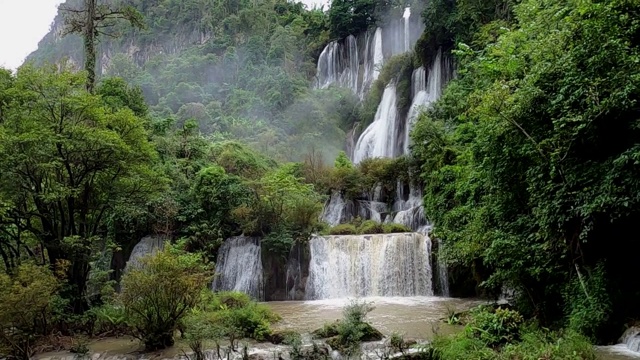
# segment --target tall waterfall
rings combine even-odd
[[[313,237],[310,242],[311,260],[306,288],[306,299],[324,299],[350,297],[381,296],[433,296],[431,268],[430,264],[431,242],[427,236],[416,233],[402,233],[400,234],[391,234]]]
[[[258,238],[238,236],[226,240],[219,250],[218,257],[215,270],[217,274],[212,285],[214,291],[227,290],[239,291],[249,294],[252,298],[260,300],[263,299],[263,271],[260,242]]]

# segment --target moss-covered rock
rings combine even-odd
[[[383,339],[384,335],[378,330],[368,323],[362,323],[363,329],[362,328],[363,334],[363,335],[361,339],[362,342],[379,341]]]
[[[327,323],[321,328],[314,330],[311,334],[314,339],[324,339],[333,337],[338,335],[339,333],[338,329],[341,321],[337,320],[332,323]]]

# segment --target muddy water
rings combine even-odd
[[[441,334],[447,334],[459,331],[460,327],[447,325],[442,320],[451,308],[459,312],[486,302],[477,300],[431,297],[415,297],[393,298],[365,298],[360,300],[372,302],[375,308],[368,316],[367,320],[384,334],[389,335],[394,332],[398,332],[408,338],[432,340],[435,331]],[[280,330],[293,330],[303,333],[307,333],[319,328],[325,323],[334,321],[342,317],[342,309],[351,301],[347,299],[336,299],[334,300],[271,302],[265,304],[271,307],[274,311],[282,316],[282,321],[273,327]],[[597,347],[598,360],[621,360],[640,359],[640,353],[636,353],[629,350],[623,345]]]
[[[433,338],[435,332],[446,334],[459,331],[461,327],[447,325],[442,320],[450,310],[462,311],[486,302],[477,300],[430,297],[408,297],[404,298],[366,298],[362,300],[373,302],[374,309],[366,319],[387,336],[396,331],[408,338],[429,340]],[[282,316],[282,321],[274,325],[275,330],[293,330],[303,333],[308,333],[320,327],[325,323],[334,321],[342,317],[342,309],[351,302],[347,299],[332,300],[273,302],[264,303]],[[93,341],[89,346],[96,357],[105,360],[142,359],[166,359],[179,360],[183,350],[188,351],[186,345],[179,338],[176,345],[170,349],[150,354],[140,354],[141,347],[138,341],[128,338],[110,338]],[[603,347],[597,347],[598,360],[617,360],[640,359],[640,353],[632,352],[622,345]],[[268,355],[275,351],[286,354],[288,350],[280,346],[269,344],[257,344],[250,342],[251,353],[260,352]],[[75,356],[67,352],[40,354],[34,359],[45,360],[74,360]]]
[[[458,312],[486,302],[476,300],[435,297],[371,297],[360,299],[365,301],[373,303],[374,309],[368,316],[367,320],[385,335],[397,332],[409,338],[424,339],[432,339],[435,330],[441,333],[451,333],[456,327],[448,326],[440,320],[446,317],[449,308]],[[274,302],[264,303],[282,316],[282,321],[274,326],[278,329],[294,330],[301,333],[310,332],[321,327],[326,323],[342,318],[342,311],[345,305],[349,305],[350,299],[333,299],[329,300]]]

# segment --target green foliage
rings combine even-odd
[[[277,244],[287,243],[290,235],[295,239],[305,239],[319,226],[318,216],[322,208],[322,197],[314,191],[313,185],[305,184],[299,175],[300,167],[296,165],[285,165],[266,174],[258,181],[249,184],[255,196],[247,205],[236,209],[234,215],[240,223],[245,234],[257,234],[261,235],[273,233],[273,247],[283,248]]]
[[[218,340],[226,336],[234,349],[237,345],[237,341],[243,338],[250,338],[262,341],[268,339],[271,334],[270,325],[280,319],[278,315],[272,312],[270,308],[265,305],[254,302],[245,293],[231,292],[222,292],[214,294],[207,295],[200,307],[185,319],[187,339],[191,339],[194,347],[202,346],[203,340]]]
[[[359,235],[360,234],[381,234],[385,232],[384,230],[384,226],[381,224],[373,220],[365,220],[360,226],[357,230]]]
[[[202,291],[207,289],[211,276],[210,272],[198,254],[188,254],[166,245],[164,250],[141,259],[142,267],[127,271],[122,280],[122,290],[119,300],[124,308],[134,336],[142,340],[147,350],[153,351],[173,345],[174,341],[173,334],[184,317],[188,315],[189,311],[200,304]]]
[[[367,314],[374,310],[372,303],[362,301],[354,300],[343,309],[343,318],[336,325],[337,331],[337,335],[326,342],[331,345],[334,349],[338,349],[343,353],[349,356],[359,353],[360,349],[359,344],[364,341],[373,341],[382,339],[382,334],[365,321]],[[329,330],[324,332],[330,331],[330,328],[325,330]]]
[[[17,267],[12,275],[0,274],[0,352],[4,357],[19,359],[28,359],[34,356],[36,343],[51,330],[54,300],[60,287],[60,283],[48,268],[30,263],[26,263]]]
[[[586,276],[580,275],[576,277],[568,284],[564,294],[564,298],[566,306],[566,311],[568,318],[568,329],[584,335],[594,341],[599,338],[602,338],[604,327],[609,320],[612,312],[609,292],[606,285],[606,277],[604,266],[600,265]]]
[[[353,165],[348,157],[344,151],[341,151],[335,160],[334,167],[337,169],[352,169]]]
[[[597,358],[592,344],[584,337],[574,332],[554,332],[533,327],[523,329],[521,341],[508,344],[500,348],[492,349],[478,339],[469,337],[462,333],[456,335],[436,338],[426,352],[431,354],[431,359],[442,360],[466,359],[491,360],[503,360],[512,359],[535,360],[539,359],[562,360],[566,359],[575,360],[593,360]]]
[[[359,233],[357,228],[354,225],[350,224],[339,224],[329,229],[329,234],[332,235],[354,235]]]
[[[525,319],[516,311],[499,307],[493,311],[488,311],[482,308],[475,312],[471,316],[471,320],[467,326],[472,336],[480,340],[489,347],[494,347],[502,344],[509,343],[519,340],[520,332],[520,327]]]
[[[385,224],[381,225],[383,226],[384,233],[388,234],[391,233],[403,233],[412,232],[412,230],[408,227],[402,224],[392,223],[387,223],[389,224]]]
[[[633,245],[623,233],[631,230],[638,213],[640,181],[636,173],[639,154],[637,100],[640,96],[637,61],[640,56],[636,32],[640,25],[630,19],[639,13],[640,7],[621,1],[607,2],[542,2],[525,0],[513,7],[514,21],[479,22],[471,31],[477,33],[477,43],[460,44],[455,51],[459,64],[458,78],[449,85],[436,105],[420,117],[413,131],[413,154],[422,165],[422,174],[425,184],[424,207],[437,225],[434,235],[445,240],[444,252],[451,265],[472,268],[487,290],[499,289],[505,285],[515,290],[518,309],[525,315],[535,314],[548,325],[571,313],[575,314],[574,325],[591,336],[610,313],[608,307],[621,310],[607,322],[621,324],[624,317],[636,317],[637,310],[627,310],[640,294],[629,285],[628,274],[633,273],[631,255],[617,250]],[[595,293],[592,304],[579,291],[579,272],[594,273],[600,262],[607,259],[603,266],[607,278],[586,291]],[[607,299],[600,295],[605,287],[619,289]],[[451,4],[434,2],[433,7]],[[594,328],[585,325],[592,321]]]
[[[145,127],[146,122],[127,107],[119,107],[104,103],[102,97],[89,94],[84,89],[84,77],[64,68],[59,70],[51,67],[37,69],[25,65],[16,74],[7,92],[10,96],[4,104],[0,126],[0,197],[11,207],[12,218],[3,218],[0,224],[9,236],[2,238],[6,246],[17,247],[20,251],[11,253],[19,258],[22,250],[31,257],[36,257],[25,242],[41,244],[43,257],[50,265],[68,268],[68,286],[63,289],[66,296],[72,298],[71,308],[78,313],[87,309],[87,286],[90,266],[95,254],[104,249],[107,241],[104,237],[107,227],[114,224],[122,213],[134,214],[144,208],[163,188],[164,180],[152,167],[156,157]],[[6,262],[10,268],[12,263],[7,257]]]
[[[125,309],[121,306],[110,304],[106,304],[102,306],[93,308],[89,311],[96,319],[94,326],[93,333],[103,335],[112,335],[119,336],[127,333],[129,329],[129,325]]]

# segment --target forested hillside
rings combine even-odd
[[[332,159],[342,147],[351,112],[355,111],[354,98],[347,92],[312,91],[310,84],[315,72],[315,60],[331,36],[328,15],[319,9],[307,10],[303,4],[284,1],[251,2],[243,1],[189,0],[185,1],[133,1],[125,3],[134,6],[144,16],[146,29],[132,29],[124,23],[117,24],[108,32],[119,37],[101,36],[98,54],[98,70],[104,76],[118,76],[141,89],[155,119],[173,119],[176,127],[182,127],[187,119],[195,120],[200,131],[217,139],[242,139],[265,155],[284,160],[301,160],[301,154],[314,144]],[[64,36],[64,14],[60,13],[56,19],[51,32],[41,41],[39,49],[28,58],[38,64],[68,58],[80,67],[83,62],[82,41],[78,35]],[[69,1],[63,5],[72,8],[82,2]]]

